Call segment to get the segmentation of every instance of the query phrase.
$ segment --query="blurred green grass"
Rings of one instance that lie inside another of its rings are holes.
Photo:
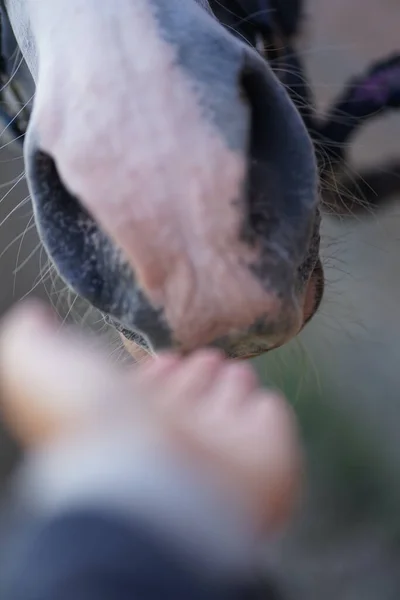
[[[316,484],[327,522],[355,525],[364,522],[376,522],[400,539],[400,478],[378,443],[372,439],[361,415],[351,414],[343,410],[343,403],[336,401],[340,388],[332,379],[330,365],[326,363],[318,364],[318,376],[310,366],[310,361],[299,360],[299,353],[289,347],[275,351],[273,355],[255,359],[254,364],[264,386],[278,389],[283,392],[295,411],[306,453],[307,467],[311,478]]]

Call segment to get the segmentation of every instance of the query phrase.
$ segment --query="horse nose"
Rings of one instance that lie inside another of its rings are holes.
[[[64,28],[55,39],[50,21],[57,12],[57,3],[49,4],[42,34],[36,33],[40,55],[35,103],[25,148],[28,181],[42,238],[61,275],[80,294],[128,330],[140,331],[155,347],[175,345],[187,349],[234,338],[236,346],[252,331],[262,332],[274,346],[300,329],[304,290],[298,277],[299,269],[306,260],[317,207],[316,174],[313,149],[301,118],[273,73],[254,51],[229,34],[195,2],[121,1],[113,22],[90,9],[92,3],[80,3],[79,21],[68,8],[63,14]],[[63,39],[64,30],[74,30],[74,46]],[[107,39],[108,55],[98,53]],[[40,28],[40,19],[33,19],[32,27]]]

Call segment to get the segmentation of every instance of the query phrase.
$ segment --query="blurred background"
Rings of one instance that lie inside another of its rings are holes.
[[[327,279],[325,299],[318,315],[299,338],[286,347],[258,360],[257,365],[265,383],[283,389],[295,407],[303,432],[309,459],[309,480],[302,509],[288,532],[272,546],[270,560],[288,600],[392,600],[400,598],[400,218],[400,199],[395,199],[377,214],[343,222],[326,217],[323,226],[323,253]],[[308,16],[303,43],[303,53],[321,112],[342,88],[344,81],[364,68],[369,62],[400,48],[400,3],[396,0],[308,0]],[[0,151],[0,313],[28,294],[39,296],[54,305],[61,316],[89,325],[98,325],[97,317],[66,291],[62,283],[57,281],[37,238],[23,174],[23,163],[16,149],[9,145]],[[359,136],[353,152],[355,164],[366,165],[390,156],[400,156],[400,117],[399,113],[367,126]],[[0,437],[0,482],[4,481],[15,461],[15,448],[4,432]],[[113,344],[110,351],[116,359],[123,358],[117,345]]]

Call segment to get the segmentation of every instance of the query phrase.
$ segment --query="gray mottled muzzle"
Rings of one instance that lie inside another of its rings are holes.
[[[31,66],[36,83],[36,96],[25,147],[27,174],[41,237],[62,278],[79,294],[88,300],[129,336],[137,332],[141,341],[154,350],[173,346],[185,352],[202,345],[220,345],[230,356],[245,357],[276,347],[295,335],[315,310],[319,301],[322,273],[318,259],[319,237],[317,178],[313,147],[302,121],[282,85],[259,54],[219,24],[202,1],[189,0],[57,0],[23,0],[28,19],[23,29],[15,11],[10,11],[16,34]],[[26,31],[34,41],[35,53],[28,54]]]

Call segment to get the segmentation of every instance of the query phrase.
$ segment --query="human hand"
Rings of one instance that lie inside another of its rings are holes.
[[[66,328],[59,332],[53,315],[40,305],[34,304],[18,307],[4,320],[0,335],[0,385],[4,418],[10,429],[28,450],[51,444],[59,439],[90,439],[90,435],[127,432],[132,439],[137,437],[171,449],[191,464],[209,473],[230,498],[245,506],[254,528],[261,534],[269,531],[286,520],[298,495],[302,463],[300,446],[293,416],[284,399],[274,392],[261,390],[250,364],[230,361],[214,350],[201,350],[186,358],[166,354],[127,371],[110,364],[105,353],[97,349],[79,334]]]

